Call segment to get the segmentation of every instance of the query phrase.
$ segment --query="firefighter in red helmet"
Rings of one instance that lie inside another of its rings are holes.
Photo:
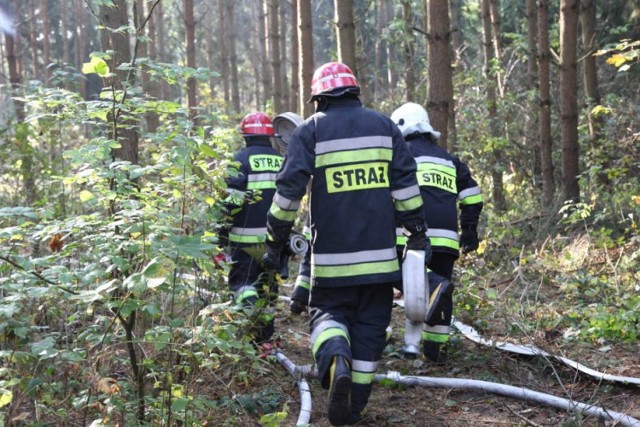
[[[267,298],[268,302],[277,297],[277,289],[264,289],[272,285],[261,280],[266,276],[261,274],[265,271],[260,259],[255,259],[255,249],[264,243],[266,234],[265,219],[275,193],[276,175],[282,163],[282,155],[272,147],[271,139],[275,134],[271,119],[263,112],[252,112],[243,118],[241,124],[241,133],[247,146],[234,155],[234,161],[230,167],[230,171],[226,179],[228,196],[223,205],[230,222],[219,230],[221,246],[227,247],[232,261],[228,280],[230,289],[236,302],[245,305],[253,305],[261,298]],[[255,342],[260,343],[270,339],[274,331],[273,314],[265,309],[259,316],[254,338]]]
[[[323,65],[316,70],[313,77],[311,102],[315,102],[316,112],[297,127],[290,140],[284,162],[277,178],[277,191],[267,217],[267,259],[274,269],[279,269],[278,261],[296,217],[296,213],[312,176],[310,187],[311,267],[311,291],[309,306],[312,351],[323,387],[329,389],[328,417],[331,425],[344,425],[358,422],[368,401],[375,373],[385,345],[387,327],[390,321],[394,286],[402,279],[395,247],[395,222],[397,217],[408,233],[408,248],[429,251],[430,247],[416,174],[416,166],[396,125],[385,115],[363,107],[359,99],[360,88],[355,76],[345,64],[332,62]]]

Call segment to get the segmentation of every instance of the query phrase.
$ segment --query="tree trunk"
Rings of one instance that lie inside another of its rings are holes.
[[[287,52],[287,25],[288,21],[287,10],[288,3],[284,2],[280,8],[279,24],[280,57],[281,61],[280,70],[280,77],[282,84],[282,107],[283,111],[291,111],[289,103],[289,86],[287,77],[286,66],[288,61]]]
[[[282,67],[280,51],[279,18],[279,0],[269,0],[269,11],[268,15],[269,29],[269,39],[271,67],[273,82],[273,108],[276,113],[283,112],[282,107],[282,82],[281,69]]]
[[[70,64],[70,57],[69,40],[68,33],[72,27],[69,22],[69,18],[68,7],[61,7],[62,42],[63,55],[62,58],[63,64],[68,65]]]
[[[307,117],[313,113],[313,105],[307,102],[311,96],[311,83],[314,71],[313,41],[312,34],[312,23],[311,0],[298,0],[298,24],[299,22],[298,32],[300,60],[300,72],[299,77],[300,95],[300,104],[303,117]]]
[[[227,33],[228,33],[229,51],[229,61],[231,76],[231,99],[233,108],[236,113],[240,113],[240,99],[239,88],[238,69],[236,49],[236,35],[235,12],[235,8],[236,4],[235,0],[228,0],[227,5],[227,18],[229,23]]]
[[[27,206],[32,206],[37,199],[36,188],[33,170],[33,151],[27,137],[28,133],[24,127],[29,126],[25,123],[25,115],[24,104],[20,92],[22,85],[22,77],[19,72],[14,36],[5,33],[5,44],[9,74],[9,80],[15,97],[14,104],[16,113],[17,129],[24,128],[20,131],[16,131],[16,142],[21,160],[22,189],[24,194],[25,202]],[[21,36],[16,31],[16,38]]]
[[[526,0],[527,34],[527,44],[528,48],[527,63],[527,76],[528,90],[532,93],[537,93],[538,85],[538,65],[537,60],[538,56],[537,35],[538,28],[537,13],[537,0]],[[532,152],[533,154],[532,174],[535,180],[534,185],[538,185],[542,182],[541,175],[541,167],[538,130],[539,130],[537,102],[531,99],[529,113],[526,117],[526,140],[527,146],[533,148]]]
[[[150,59],[154,61],[158,61],[157,36],[157,31],[156,22],[158,19],[161,10],[159,9],[160,3],[158,3],[156,7],[148,12],[150,15],[147,23],[148,27],[147,32],[150,39],[146,44],[147,54]],[[146,76],[146,86],[145,91],[151,98],[158,99],[162,99],[161,87],[161,83]],[[150,111],[145,114],[145,117],[148,131],[154,133],[159,126],[159,115],[154,111]]]
[[[493,36],[492,39],[495,58],[499,65],[501,62],[501,34],[500,30],[501,24],[501,19],[498,6],[498,0],[490,0],[489,4],[491,27]],[[502,72],[497,70],[496,79],[498,93],[500,98],[504,98],[504,92]]]
[[[414,56],[414,47],[413,26],[412,19],[413,21],[411,0],[402,0],[402,8],[404,27],[403,54],[405,84],[406,90],[406,95],[405,99],[408,101],[414,102],[416,98],[416,79],[413,62]],[[439,2],[446,5],[446,0]]]
[[[269,57],[268,40],[268,21],[267,23],[268,0],[264,0],[260,2],[257,1],[252,5],[256,8],[258,28],[258,54],[260,59],[261,71],[260,75],[261,81],[262,91],[264,95],[264,101],[263,105],[260,109],[264,109],[273,96],[273,87]]]
[[[29,42],[31,50],[32,55],[32,61],[31,65],[32,67],[33,79],[40,80],[42,79],[41,67],[40,63],[37,37],[40,32],[38,28],[37,23],[38,22],[36,9],[37,7],[35,2],[30,3],[31,7],[31,15],[29,23]]]
[[[461,9],[461,0],[450,0],[450,11],[451,21],[450,25],[451,29],[451,37],[452,47],[454,54],[454,58],[455,64],[460,64],[462,61],[463,37],[462,30]]]
[[[490,0],[482,0],[482,5],[483,39],[485,58],[484,62],[486,83],[487,87],[487,105],[490,127],[490,138],[500,138],[499,120],[498,116],[496,87],[498,86],[498,78],[493,68],[493,64],[496,59],[492,34],[491,11]],[[492,181],[492,195],[495,208],[497,212],[504,212],[506,209],[506,201],[504,195],[503,175],[502,172],[503,166],[502,153],[496,147],[493,151],[495,162],[491,171]]]
[[[429,53],[428,108],[431,125],[442,133],[439,144],[446,148],[448,137],[448,123],[451,110],[453,106],[453,89],[450,48],[450,27],[448,1],[438,0],[429,0],[429,19]]]
[[[225,3],[228,0],[218,0],[218,15],[219,25],[217,38],[220,49],[220,62],[221,76],[223,84],[224,101],[227,106],[230,102],[230,85],[228,47],[226,10]]]
[[[335,21],[337,36],[338,60],[346,65],[353,70],[357,70],[356,51],[355,29],[354,16],[354,5],[353,0],[334,0],[335,16]]]
[[[76,69],[81,70],[84,62],[88,59],[86,56],[86,43],[87,39],[86,24],[86,17],[85,10],[83,6],[83,0],[77,0],[75,7],[76,16],[77,20],[76,25],[76,41],[75,45],[76,53]],[[80,92],[84,100],[88,98],[87,84],[88,80],[84,79],[80,85]]]
[[[396,48],[395,43],[387,43],[387,85],[388,91],[387,96],[390,97],[392,96],[397,84],[397,74],[395,71],[395,63],[397,59],[397,52]],[[392,0],[386,0],[387,15],[389,22],[395,18]]]
[[[552,155],[551,116],[550,79],[550,54],[548,20],[549,14],[549,0],[538,0],[538,25],[539,59],[538,75],[539,87],[539,98],[540,102],[539,109],[540,155],[542,177],[543,201],[543,206],[550,206],[554,197],[555,187]]]
[[[113,50],[113,57],[109,66],[115,76],[107,79],[107,84],[111,86],[114,91],[123,91],[123,93],[114,93],[114,111],[111,118],[113,125],[110,132],[110,138],[119,142],[121,146],[112,150],[112,158],[128,161],[134,164],[138,164],[138,136],[132,126],[135,119],[124,112],[117,110],[116,104],[121,104],[126,93],[124,82],[133,81],[129,71],[116,69],[122,64],[130,64],[131,58],[130,41],[126,32],[109,31],[128,25],[127,6],[126,0],[113,0],[113,6],[100,6],[100,15],[101,23],[107,28],[101,33],[102,51]]]
[[[561,60],[561,116],[562,124],[561,129],[562,149],[564,196],[565,201],[571,200],[578,201],[580,197],[580,192],[578,178],[579,166],[578,124],[577,91],[577,30],[579,13],[578,8],[578,0],[561,0],[560,7],[560,38]]]
[[[206,62],[209,70],[216,70],[217,67],[215,54],[217,50],[214,37],[214,13],[208,9],[207,16],[203,21],[204,25],[206,49]],[[216,82],[217,78],[214,76],[209,77],[209,83],[210,99],[215,99],[216,95]]]
[[[601,99],[597,74],[597,65],[594,53],[599,49],[595,42],[596,36],[596,5],[594,0],[580,0],[581,10],[580,15],[582,27],[582,42],[587,53],[584,60],[584,76],[586,99],[588,114],[589,134],[593,153],[597,152],[603,137],[602,134],[602,128],[604,116],[601,114],[593,114],[593,108],[601,104]],[[607,172],[609,164],[605,157],[602,167],[602,172],[598,174],[598,181],[602,184],[608,184]]]
[[[382,80],[386,51],[386,45],[383,37],[381,37],[382,34],[387,22],[386,7],[383,0],[377,0],[376,5],[377,14],[376,21],[376,33],[378,36],[375,40],[374,78],[373,93],[373,99],[375,103],[378,103],[381,97],[383,84],[383,78]]]
[[[291,77],[290,100],[290,111],[295,112],[299,114],[303,114],[300,102],[300,80],[299,76],[300,72],[299,62],[301,54],[299,50],[298,27],[298,0],[292,0],[291,3],[292,7],[291,12],[291,27],[290,31],[291,45]]]
[[[41,0],[40,5],[40,11],[42,19],[42,26],[43,38],[42,42],[43,46],[44,72],[44,85],[49,87],[51,76],[51,70],[49,66],[51,62],[50,53],[50,34],[49,15],[48,17],[49,9],[47,0]]]
[[[185,33],[185,40],[187,60],[187,67],[194,69],[196,69],[195,47],[195,22],[194,15],[193,0],[183,0]],[[197,114],[196,105],[197,107],[196,92],[196,80],[193,76],[187,79],[187,104],[189,111],[189,115],[191,119],[195,118]]]

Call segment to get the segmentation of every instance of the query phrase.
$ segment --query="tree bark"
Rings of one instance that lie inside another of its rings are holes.
[[[161,11],[159,8],[160,4],[159,2],[155,9],[149,11],[150,15],[148,21],[147,33],[150,39],[148,43],[145,43],[147,51],[146,53],[150,60],[154,61],[158,61],[157,36],[157,31],[156,22]],[[145,91],[151,98],[158,99],[162,99],[161,86],[159,82],[147,77],[143,79],[143,85],[145,85]],[[148,132],[155,132],[159,126],[159,115],[154,111],[150,111],[145,114]]]
[[[301,55],[299,47],[298,30],[298,0],[291,0],[291,27],[290,31],[291,45],[291,77],[290,100],[290,110],[299,114],[303,114],[300,102],[300,80],[299,76],[300,72],[299,60]]]
[[[552,154],[551,117],[550,78],[550,54],[548,20],[549,16],[549,0],[538,0],[538,20],[539,62],[538,72],[539,90],[539,122],[540,144],[540,156],[542,177],[543,203],[544,206],[549,206],[553,199],[555,191],[555,187]]]
[[[496,60],[495,47],[492,35],[491,0],[482,0],[483,39],[485,58],[484,64],[487,89],[487,105],[490,127],[490,138],[499,138],[500,136],[496,89],[498,85],[498,79],[496,73],[493,69],[493,65]],[[502,153],[498,148],[494,148],[492,152],[495,160],[495,163],[491,170],[492,184],[492,197],[496,211],[503,212],[506,210],[506,202],[504,194],[503,174],[502,173],[503,166]]]
[[[311,83],[314,71],[313,43],[312,32],[311,0],[298,0],[298,24],[299,22],[298,32],[300,60],[300,72],[299,77],[300,95],[300,105],[303,118],[307,117],[313,113],[313,105],[307,102],[311,96]]]
[[[406,92],[405,100],[414,102],[416,98],[416,79],[413,62],[414,58],[414,46],[413,26],[412,5],[410,0],[402,0],[402,9],[404,25],[403,53],[404,73]],[[446,4],[446,0],[439,2]]]
[[[397,82],[397,74],[395,71],[395,63],[397,59],[397,51],[395,43],[386,43],[387,49],[387,85],[388,91],[387,96],[391,98],[393,90],[396,88]],[[385,0],[385,5],[387,9],[387,16],[389,21],[393,20],[395,16],[393,8],[393,0]]]
[[[501,33],[500,29],[501,25],[501,19],[498,6],[498,0],[490,0],[489,4],[491,27],[493,36],[492,38],[494,54],[496,60],[499,65],[501,62],[501,55],[502,51],[501,40]],[[496,75],[496,79],[498,92],[500,98],[504,98],[504,91],[502,71],[498,70]]]
[[[431,125],[442,133],[439,144],[447,149],[448,135],[448,129],[450,113],[453,107],[453,87],[450,48],[451,50],[450,37],[451,33],[450,28],[448,1],[442,0],[430,0],[428,17],[429,21],[429,53],[428,108]]]
[[[374,81],[372,94],[374,102],[379,102],[383,89],[383,73],[386,55],[386,47],[384,39],[382,35],[387,22],[386,7],[383,0],[377,0],[376,5],[377,16],[376,17],[376,33],[378,36],[375,40],[374,75]]]
[[[562,149],[564,196],[565,201],[571,200],[575,202],[580,199],[580,192],[578,179],[579,171],[578,118],[577,87],[577,48],[578,0],[561,0],[560,7],[560,37],[561,61],[561,116],[562,124],[561,129]]]
[[[269,11],[268,15],[269,29],[269,39],[271,67],[273,82],[273,108],[276,113],[283,112],[282,107],[282,80],[281,69],[282,67],[280,51],[279,20],[279,0],[269,0]]]
[[[37,37],[40,32],[37,26],[38,19],[37,21],[36,2],[30,3],[31,7],[31,14],[29,24],[29,44],[31,49],[32,65],[31,63],[32,68],[33,78],[37,80],[41,80],[42,78],[41,68],[39,54]]]
[[[113,124],[110,131],[110,138],[119,142],[121,146],[112,150],[112,158],[128,161],[134,164],[138,164],[138,136],[132,125],[135,119],[119,109],[116,105],[122,103],[126,92],[124,83],[132,80],[128,70],[118,70],[117,67],[124,63],[129,64],[131,60],[130,42],[126,32],[109,31],[108,29],[116,29],[128,25],[127,4],[126,0],[113,0],[113,7],[101,5],[99,14],[102,23],[106,28],[101,35],[102,51],[113,50],[113,57],[109,66],[115,76],[107,79],[107,84],[113,88],[114,104],[111,120]]]
[[[187,60],[187,67],[194,69],[196,69],[195,44],[195,24],[193,0],[183,0],[185,33],[185,40]],[[187,79],[187,104],[189,111],[189,115],[191,119],[195,118],[197,114],[196,105],[197,107],[196,92],[196,80],[193,76]]]
[[[282,107],[283,111],[291,111],[289,103],[289,87],[286,69],[286,65],[288,61],[287,48],[287,27],[288,19],[287,10],[288,3],[285,1],[279,9],[279,25],[280,57],[281,61],[280,70],[280,77],[282,84],[282,93],[281,97],[282,101]]]
[[[51,70],[49,66],[51,62],[50,49],[50,26],[48,13],[49,9],[47,0],[41,0],[40,5],[40,11],[42,20],[43,44],[44,75],[44,83],[45,87],[49,86],[51,77]]]
[[[537,61],[538,55],[538,39],[537,34],[538,30],[537,9],[537,0],[526,0],[527,36],[527,44],[528,48],[527,61],[527,80],[528,90],[532,93],[537,93],[538,87],[538,65]],[[526,117],[526,138],[527,146],[533,147],[533,168],[532,173],[535,183],[539,188],[541,181],[541,166],[539,144],[538,106],[535,100],[531,100],[529,112]]]
[[[460,64],[462,61],[463,37],[462,30],[462,26],[460,6],[461,0],[450,0],[450,11],[451,21],[450,25],[451,29],[451,40],[455,64]]]
[[[594,0],[581,0],[581,11],[580,15],[582,30],[582,42],[587,53],[584,60],[584,78],[587,101],[589,125],[589,133],[592,144],[595,146],[601,138],[602,116],[592,114],[593,108],[601,103],[601,99],[597,74],[597,65],[594,53],[597,51],[598,47],[595,41],[596,37],[596,5]]]
[[[227,17],[229,25],[227,30],[229,47],[229,61],[231,76],[231,99],[233,108],[236,113],[240,113],[240,99],[239,88],[238,69],[236,47],[236,36],[235,13],[235,8],[236,4],[235,0],[227,0]]]
[[[263,106],[259,109],[264,109],[273,96],[273,86],[269,59],[268,38],[268,21],[267,23],[268,0],[264,0],[260,2],[255,1],[253,6],[256,8],[258,28],[258,51],[261,67],[261,71],[260,75],[261,81],[262,91],[264,95],[264,99]]]
[[[225,104],[229,106],[230,100],[230,84],[228,47],[227,28],[226,7],[225,0],[218,0],[218,14],[219,26],[217,35],[218,43],[220,50],[220,63],[221,75],[223,86],[223,91]]]
[[[334,0],[335,18],[336,31],[337,35],[338,56],[338,60],[348,66],[353,71],[357,70],[356,49],[354,13],[354,5],[353,0]]]

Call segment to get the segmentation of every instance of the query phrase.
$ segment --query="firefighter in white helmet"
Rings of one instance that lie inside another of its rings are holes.
[[[323,65],[315,71],[312,82],[312,100],[316,105],[316,112],[297,127],[290,140],[284,162],[277,179],[277,191],[267,218],[268,258],[275,269],[296,216],[297,211],[312,176],[310,206],[311,244],[311,293],[309,302],[311,345],[322,385],[329,389],[328,416],[331,425],[344,425],[358,422],[369,398],[375,373],[385,345],[387,328],[391,317],[393,286],[402,279],[395,247],[395,217],[408,232],[408,248],[429,251],[422,201],[416,178],[416,163],[410,154],[398,128],[387,116],[363,107],[359,99],[359,87],[355,76],[345,64],[333,62]]]
[[[431,126],[427,112],[421,105],[410,102],[402,105],[392,113],[391,118],[399,127],[417,164],[417,178],[424,203],[426,220],[430,227],[427,233],[431,240],[433,255],[427,268],[448,281],[452,280],[454,264],[460,253],[467,253],[477,250],[479,243],[477,228],[483,205],[483,199],[478,183],[472,178],[468,165],[436,143],[441,134]],[[441,309],[433,314],[424,327],[422,351],[426,358],[437,363],[447,363],[446,345],[448,339],[453,310],[452,292],[447,292],[442,298],[439,305]],[[459,226],[461,231],[458,235]]]

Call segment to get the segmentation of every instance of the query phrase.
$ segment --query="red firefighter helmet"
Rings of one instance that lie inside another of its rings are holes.
[[[243,136],[274,136],[275,134],[273,124],[270,118],[265,113],[259,112],[253,112],[248,114],[242,119],[241,126],[241,132]]]
[[[330,96],[340,96],[346,93],[352,93],[359,94],[359,86],[356,78],[354,74],[348,66],[339,62],[329,62],[319,67],[314,73],[311,85],[311,91],[312,99],[317,96],[321,95]]]

